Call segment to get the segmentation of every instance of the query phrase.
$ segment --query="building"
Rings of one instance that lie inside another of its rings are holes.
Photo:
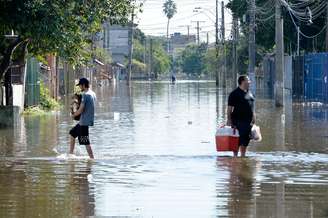
[[[111,25],[108,23],[104,23],[103,28],[103,37],[100,43],[101,43],[103,48],[110,54],[114,63],[117,63],[124,64],[125,61],[129,54],[129,27],[125,27],[117,25]]]
[[[185,48],[187,45],[191,44],[195,44],[196,42],[196,36],[194,35],[184,35],[180,33],[175,33],[171,35],[170,42],[170,53],[174,53],[174,54],[178,51]]]
[[[99,42],[98,46],[104,48],[112,58],[112,65],[114,69],[112,69],[113,74],[112,77],[118,80],[127,78],[127,73],[125,65],[127,59],[129,55],[129,37],[130,32],[128,26],[111,25],[107,22],[103,24],[103,28],[102,37]],[[121,70],[118,70],[115,68],[119,68]]]

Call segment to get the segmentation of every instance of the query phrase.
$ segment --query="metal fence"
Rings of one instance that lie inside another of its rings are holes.
[[[304,92],[305,100],[307,101],[328,103],[328,85],[327,81],[328,65],[328,53],[318,53],[312,54],[305,55],[304,60]]]
[[[299,101],[328,103],[328,53],[316,53],[314,54],[310,54],[303,56],[285,56],[284,77],[284,87],[286,91],[290,91],[292,95],[294,100]],[[275,71],[275,63],[274,56],[269,56],[269,55],[264,58],[262,63],[263,79],[263,89],[258,91],[261,97],[267,97],[272,98],[274,95]]]
[[[39,104],[40,100],[40,89],[39,74],[40,66],[38,61],[34,58],[28,58],[27,60],[26,79],[25,106],[34,106]]]

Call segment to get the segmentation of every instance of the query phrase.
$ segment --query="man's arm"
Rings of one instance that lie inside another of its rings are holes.
[[[252,123],[253,124],[255,124],[256,120],[256,116],[255,112],[253,112]]]
[[[81,115],[83,111],[85,106],[84,103],[81,103],[79,109],[71,116],[75,117],[80,115],[80,113]]]
[[[232,124],[231,116],[233,109],[233,107],[232,106],[228,106],[227,113],[228,120],[227,121],[227,126],[231,126]]]

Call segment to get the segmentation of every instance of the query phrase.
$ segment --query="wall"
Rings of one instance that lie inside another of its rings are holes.
[[[20,108],[17,106],[0,106],[0,128],[17,126],[18,122],[20,118]]]

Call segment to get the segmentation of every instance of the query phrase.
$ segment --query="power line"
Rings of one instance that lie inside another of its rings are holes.
[[[320,31],[320,32],[312,36],[309,36],[305,34],[300,30],[299,31],[300,34],[305,37],[311,39],[316,37],[320,35],[325,29],[327,25],[327,23]],[[290,16],[296,29],[298,29],[298,25],[296,24],[294,19],[293,16],[289,10],[289,12]]]

